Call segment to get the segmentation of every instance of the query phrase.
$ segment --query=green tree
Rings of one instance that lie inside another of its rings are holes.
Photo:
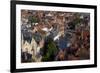
[[[45,61],[53,61],[55,57],[58,50],[56,46],[56,45],[53,40],[49,40],[48,42],[49,43],[45,45],[47,45],[47,50],[46,55],[43,56],[42,60]]]

